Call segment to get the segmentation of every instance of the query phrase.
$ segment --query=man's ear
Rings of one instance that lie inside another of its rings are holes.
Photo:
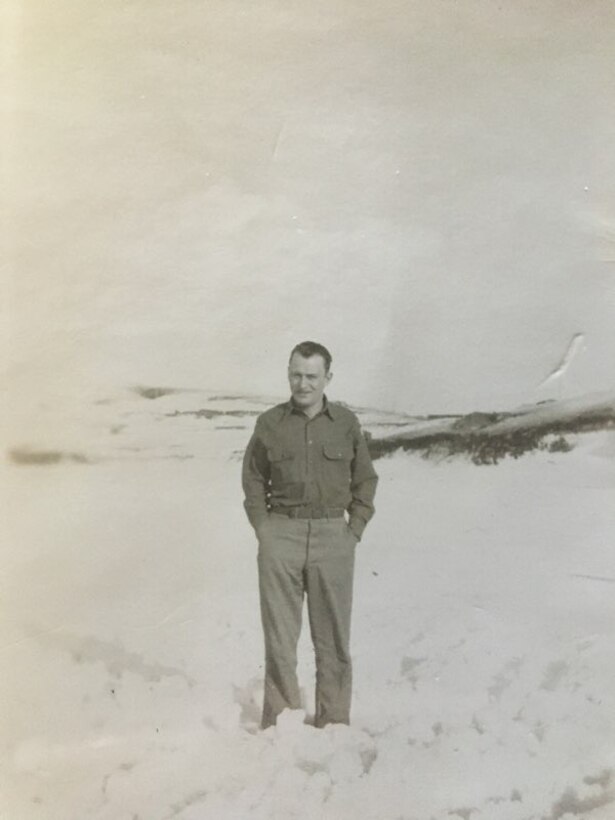
[[[331,371],[329,371],[326,375],[326,379],[327,383],[330,382],[333,376],[333,372]]]

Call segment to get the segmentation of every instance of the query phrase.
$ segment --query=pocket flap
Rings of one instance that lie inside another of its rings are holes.
[[[327,459],[334,460],[351,460],[353,456],[353,451],[351,447],[347,445],[330,444],[323,444],[323,452]]]
[[[267,450],[268,457],[270,462],[276,462],[283,461],[288,459],[292,459],[295,455],[291,452],[277,447],[272,447]]]

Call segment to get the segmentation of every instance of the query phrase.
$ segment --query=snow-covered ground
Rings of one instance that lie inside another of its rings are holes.
[[[0,469],[7,539],[3,547],[0,704],[2,757],[0,817],[10,820],[287,820],[291,818],[342,820],[611,820],[615,815],[615,563],[612,547],[615,530],[615,432],[605,431],[580,435],[571,453],[538,452],[485,468],[461,459],[430,462],[415,454],[397,453],[376,463],[380,478],[376,515],[358,549],[353,628],[355,683],[352,726],[317,730],[303,722],[313,708],[313,665],[308,635],[302,636],[300,662],[306,712],[285,714],[276,728],[258,732],[263,656],[256,584],[255,542],[241,507],[240,459],[260,401],[210,397],[206,406],[235,415],[194,415],[205,405],[199,392],[164,395],[154,401],[128,392],[62,413],[63,427],[49,423],[27,440],[10,429],[12,447],[82,453],[92,464],[71,460],[39,466],[4,461]],[[369,423],[396,422],[390,415],[363,415]]]

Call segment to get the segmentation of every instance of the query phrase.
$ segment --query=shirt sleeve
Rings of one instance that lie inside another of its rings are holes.
[[[268,491],[270,475],[270,467],[266,448],[261,438],[258,420],[254,432],[249,442],[243,459],[242,476],[242,482],[245,499],[244,506],[251,525],[256,529],[266,519],[268,512]]]
[[[349,518],[349,527],[360,541],[365,528],[375,511],[374,500],[378,479],[368,449],[367,442],[357,420],[353,432],[355,452],[351,468],[351,488],[352,500],[348,508]]]

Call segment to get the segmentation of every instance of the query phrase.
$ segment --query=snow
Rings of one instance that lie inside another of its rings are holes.
[[[282,715],[278,727],[258,731],[264,659],[257,598],[255,543],[241,506],[240,459],[254,416],[207,418],[165,414],[202,408],[202,395],[181,392],[150,401],[128,391],[72,411],[77,424],[53,428],[52,409],[38,441],[13,440],[11,444],[81,448],[93,463],[62,462],[45,467],[3,463],[0,475],[6,502],[1,595],[5,609],[0,634],[4,673],[0,685],[1,751],[0,816],[22,820],[221,820],[309,818],[379,820],[579,820],[611,820],[615,811],[615,658],[613,642],[615,568],[612,555],[615,434],[611,430],[581,435],[570,453],[539,452],[484,468],[462,459],[433,462],[400,452],[378,461],[377,513],[358,549],[352,639],[355,681],[352,725],[317,730],[304,721],[313,711],[313,657],[307,633],[301,637],[299,670],[305,709]],[[260,402],[230,399],[206,405],[257,413]]]

